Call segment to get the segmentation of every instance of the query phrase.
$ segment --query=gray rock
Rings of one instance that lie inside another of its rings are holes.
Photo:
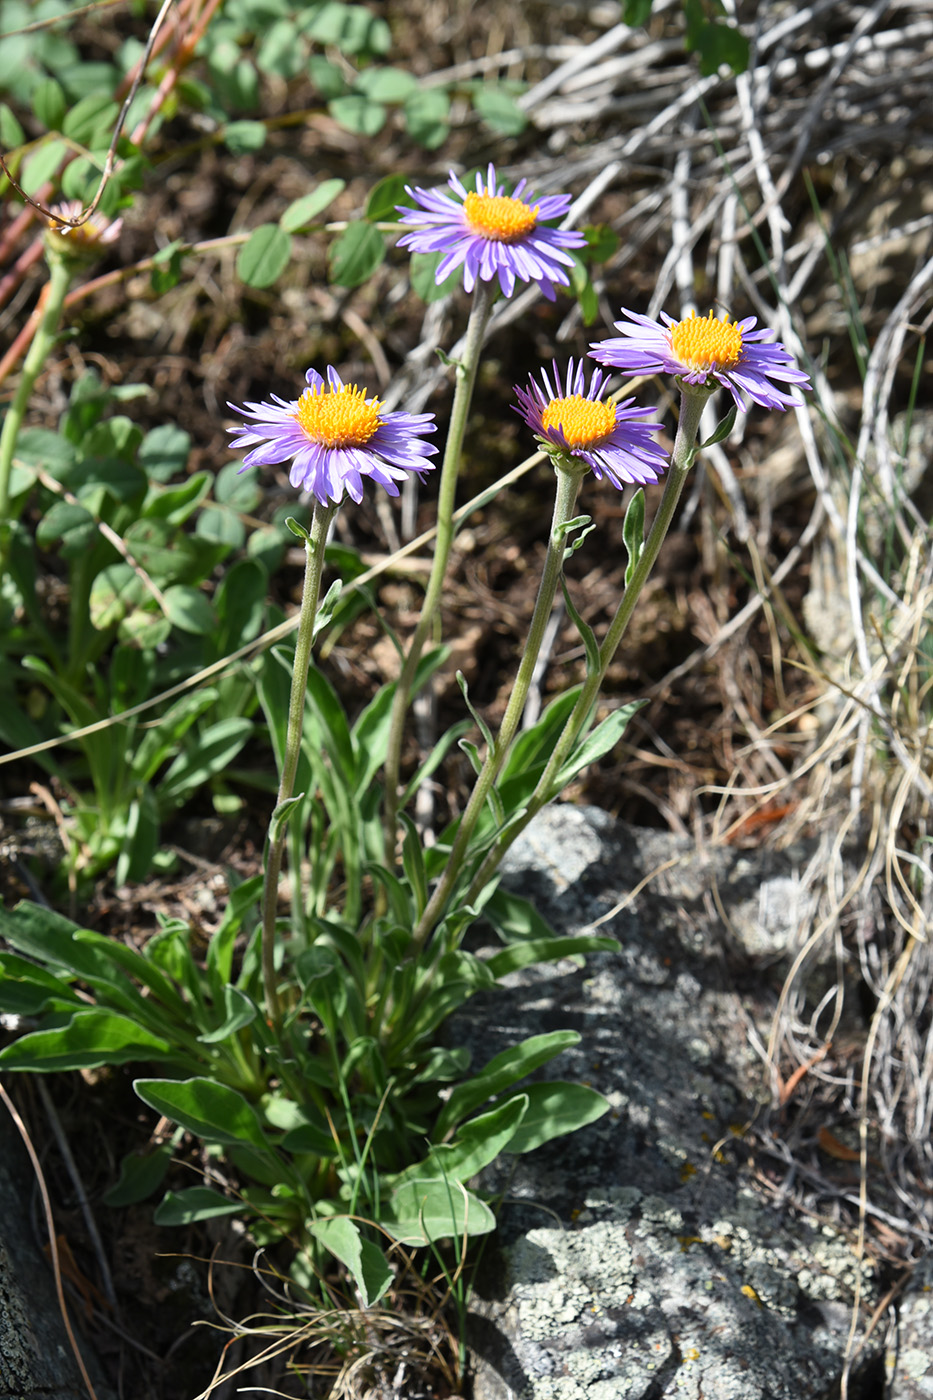
[[[579,1029],[582,1043],[547,1066],[540,1077],[588,1082],[608,1096],[612,1112],[587,1129],[489,1169],[482,1185],[503,1197],[498,1249],[481,1271],[471,1334],[475,1364],[474,1400],[700,1400],[819,1400],[838,1392],[858,1265],[843,1232],[781,1211],[756,1183],[743,1138],[763,1076],[747,1036],[750,1022],[764,1035],[783,972],[768,962],[794,951],[801,922],[793,905],[806,894],[800,874],[810,855],[716,851],[700,862],[689,842],[626,828],[596,809],[556,806],[540,815],[510,852],[506,878],[511,889],[530,897],[559,933],[579,932],[611,913],[602,930],[619,938],[619,952],[515,973],[499,993],[473,1001],[456,1023],[456,1037],[473,1048],[475,1066],[528,1035],[559,1028]],[[878,1337],[869,1340],[849,1388],[850,1400],[869,1395],[880,1365]],[[863,1306],[869,1309],[879,1294],[870,1263],[863,1266]],[[667,866],[634,900],[613,914],[628,892],[652,870]],[[714,879],[730,918],[726,934],[709,893]],[[933,1388],[903,1393],[905,1400],[933,1395]]]
[[[892,1345],[885,1358],[886,1384],[885,1393],[889,1400],[930,1400],[933,1395],[933,1255],[929,1255],[920,1262],[912,1275],[897,1309],[897,1326]]]

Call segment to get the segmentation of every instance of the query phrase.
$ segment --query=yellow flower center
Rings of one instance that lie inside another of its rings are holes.
[[[322,385],[315,389],[310,387],[305,390],[298,403],[294,416],[305,433],[314,441],[329,448],[361,447],[369,441],[383,423],[380,413],[382,406],[378,399],[366,399],[365,391],[353,385],[346,385],[336,390],[328,385]]]
[[[559,427],[571,448],[585,448],[597,446],[609,436],[616,424],[615,407],[609,403],[585,398],[578,394],[567,397],[552,399],[542,411],[542,425],[546,429]]]
[[[673,352],[681,363],[693,370],[717,369],[732,369],[738,364],[742,354],[742,334],[737,324],[731,323],[727,315],[720,321],[711,310],[706,317],[697,317],[695,312],[671,327],[670,336]]]
[[[520,200],[507,196],[484,193],[469,192],[466,196],[463,207],[466,220],[473,232],[487,239],[508,243],[515,243],[534,229],[538,220],[538,206],[531,207]]]

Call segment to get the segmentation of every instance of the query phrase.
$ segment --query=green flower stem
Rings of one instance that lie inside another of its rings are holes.
[[[572,518],[578,492],[587,467],[570,456],[554,457],[557,489],[546,558],[526,644],[507,707],[498,734],[489,749],[463,815],[442,877],[435,889],[413,933],[415,951],[419,950],[438,921],[459,874],[477,823],[514,738],[524,711],[530,685],[562,572],[566,545],[566,525]]]
[[[439,483],[435,548],[432,566],[419,621],[397,682],[393,699],[385,771],[385,863],[389,870],[394,869],[402,741],[411,690],[424,646],[431,632],[439,605],[454,534],[454,509],[463,442],[486,328],[493,302],[492,284],[478,280],[466,331],[463,353],[456,366],[455,392]]]
[[[44,310],[24,362],[17,391],[4,419],[0,439],[0,571],[5,569],[9,545],[10,480],[16,444],[33,386],[45,363],[58,335],[64,301],[72,279],[74,261],[49,253],[48,258],[50,274],[45,290]]]
[[[282,1008],[278,994],[275,964],[275,931],[279,881],[289,822],[277,818],[278,809],[292,797],[301,748],[304,713],[316,615],[319,601],[328,529],[337,509],[336,505],[316,502],[309,536],[305,538],[306,568],[297,636],[282,770],[276,804],[271,824],[265,864],[262,898],[262,970],[267,1014],[275,1030],[281,1030]]]
[[[599,668],[587,677],[577,701],[521,818],[510,824],[487,854],[471,884],[465,902],[470,904],[478,897],[513,842],[542,808],[556,796],[555,780],[571,754],[577,739],[590,718],[610,664],[622,640],[642,590],[652,571],[669,528],[689,472],[697,454],[696,439],[698,426],[711,391],[681,384],[681,402],[678,426],[663,495],[631,577],[599,651]]]

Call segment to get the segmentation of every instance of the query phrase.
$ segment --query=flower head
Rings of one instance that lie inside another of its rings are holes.
[[[251,447],[241,469],[292,461],[289,479],[293,487],[305,489],[323,505],[340,502],[345,490],[356,503],[362,499],[364,476],[372,478],[394,496],[399,494],[398,484],[410,472],[422,474],[434,466],[426,459],[437,454],[437,448],[421,440],[424,434],[435,432],[434,415],[385,411],[381,403],[354,385],[344,385],[335,369],[328,367],[326,380],[312,368],[305,373],[308,386],[298,400],[289,402],[273,395],[273,402],[247,403],[243,409],[229,403],[229,408],[253,421],[227,430],[237,435],[231,443],[231,448]]]
[[[572,196],[564,194],[536,199],[522,178],[510,196],[498,182],[493,164],[489,164],[485,183],[478,173],[475,191],[468,191],[452,171],[448,182],[457,199],[440,189],[405,188],[420,208],[413,210],[399,206],[402,222],[414,227],[398,241],[418,253],[445,252],[436,274],[437,284],[462,265],[465,290],[472,291],[477,279],[490,282],[497,274],[503,295],[511,297],[517,278],[525,282],[536,282],[548,300],[555,300],[554,284],[569,285],[565,268],[574,262],[564,250],[584,245],[583,234],[546,227],[546,222],[565,216]]]
[[[553,384],[545,371],[541,372],[541,385],[531,376],[528,390],[515,386],[520,406],[515,409],[535,432],[546,451],[556,456],[571,456],[592,469],[597,478],[605,477],[620,490],[624,484],[655,482],[666,467],[667,457],[652,435],[662,424],[642,421],[650,410],[629,407],[635,400],[628,399],[616,405],[601,398],[605,375],[594,370],[587,390],[583,363],[575,367],[571,358],[562,388],[557,363],[553,364]]]
[[[102,254],[106,247],[117,240],[122,229],[123,218],[112,220],[99,213],[92,213],[81,223],[75,222],[81,219],[84,207],[79,200],[62,201],[52,207],[47,222],[46,240],[52,250],[66,257],[92,260]]]
[[[793,358],[782,343],[771,340],[772,332],[767,329],[755,330],[755,316],[734,323],[726,316],[717,319],[711,310],[705,318],[692,313],[678,323],[662,312],[663,325],[649,318],[623,309],[626,320],[614,323],[624,338],[607,340],[591,345],[591,356],[599,362],[622,370],[654,373],[663,372],[678,375],[684,383],[712,390],[719,384],[729,390],[739,408],[747,407],[743,395],[766,408],[785,410],[799,401],[770,382],[771,378],[811,388],[809,377],[794,365]]]

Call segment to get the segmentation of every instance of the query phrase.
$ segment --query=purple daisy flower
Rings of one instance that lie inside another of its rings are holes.
[[[800,401],[773,385],[771,378],[811,388],[809,377],[795,365],[792,357],[782,343],[773,341],[770,329],[754,330],[758,320],[752,316],[737,322],[716,318],[711,310],[706,317],[698,317],[694,311],[678,323],[662,312],[663,324],[623,308],[625,319],[614,324],[623,337],[591,344],[591,357],[601,363],[621,370],[654,373],[663,372],[678,375],[684,383],[710,389],[720,385],[729,390],[739,408],[747,407],[744,396],[765,407],[782,411]]]
[[[515,409],[538,436],[545,450],[554,455],[569,455],[585,463],[598,479],[606,478],[620,490],[625,484],[656,482],[669,460],[652,435],[662,424],[655,422],[641,422],[650,410],[628,407],[635,401],[631,398],[617,404],[603,401],[601,396],[605,377],[601,371],[594,371],[587,391],[583,363],[575,367],[570,359],[562,392],[558,365],[553,363],[553,386],[545,370],[541,372],[541,386],[530,376],[528,390],[515,386],[520,406]]]
[[[249,403],[243,408],[228,403],[231,410],[253,420],[227,430],[235,435],[231,448],[251,447],[240,470],[292,461],[289,479],[293,487],[306,489],[322,505],[341,502],[344,491],[357,503],[362,500],[364,475],[381,484],[391,496],[399,495],[398,483],[411,471],[420,475],[434,467],[426,458],[436,455],[438,448],[421,440],[424,434],[436,431],[434,415],[384,411],[378,399],[366,397],[364,390],[343,383],[336,370],[327,368],[327,382],[312,368],[305,373],[308,386],[298,401],[286,401],[272,394],[272,402]]]
[[[572,198],[566,194],[535,199],[523,178],[509,196],[498,183],[495,168],[489,164],[485,184],[478,173],[475,191],[468,191],[452,171],[448,182],[460,203],[441,189],[425,190],[406,186],[406,191],[420,207],[415,211],[398,205],[402,223],[417,226],[398,241],[418,253],[446,252],[435,274],[438,285],[462,264],[465,290],[472,291],[477,279],[490,282],[497,274],[503,295],[512,296],[516,278],[526,282],[536,282],[545,296],[552,301],[556,298],[554,284],[569,285],[569,278],[564,268],[574,264],[564,249],[584,246],[583,234],[546,227],[545,222],[565,217]]]

